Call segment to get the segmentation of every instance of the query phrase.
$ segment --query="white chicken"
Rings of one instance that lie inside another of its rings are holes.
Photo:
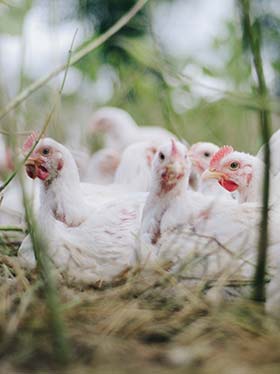
[[[199,143],[195,143],[190,147],[189,152],[189,156],[191,159],[194,171],[200,175],[209,167],[211,158],[219,149],[219,148],[216,144],[208,142],[197,142]]]
[[[0,134],[0,175],[2,175],[4,173],[13,169],[13,162],[12,160],[10,148],[6,146],[5,140],[3,136],[3,135]]]
[[[8,197],[14,195],[12,192],[15,189],[10,186],[9,188],[5,190],[5,194],[1,193],[0,216],[0,225],[13,224],[20,224],[23,218],[21,213],[14,209],[9,203],[7,204]],[[9,171],[13,169],[10,154],[6,145],[3,135],[0,134],[0,172],[1,176]],[[0,179],[0,184],[4,183]],[[13,202],[13,197],[12,200]]]
[[[1,194],[0,215],[0,225],[24,225],[24,218],[25,212],[23,204],[23,200],[22,189],[18,176],[16,176],[9,184],[4,190]],[[7,178],[14,171],[14,161],[12,158],[12,152],[10,148],[5,143],[3,137],[0,137],[0,149],[1,147],[0,156],[0,173],[5,174]],[[30,184],[30,182],[27,177],[23,177],[22,180],[26,191],[30,200],[35,208],[37,201],[35,195],[35,186]],[[2,184],[1,180],[0,184]]]
[[[225,273],[231,277],[239,275],[247,277],[253,274],[256,255],[256,249],[259,232],[259,225],[261,208],[258,204],[248,203],[240,204],[236,201],[212,196],[205,196],[187,189],[190,167],[190,161],[184,146],[180,143],[172,142],[161,147],[153,162],[152,185],[143,213],[141,231],[141,257],[146,258],[161,259],[169,261],[181,268],[186,261],[189,265],[187,275],[196,277],[209,276],[217,276]],[[277,228],[280,217],[279,209],[270,211],[270,247],[280,244],[277,232]]]
[[[271,173],[275,176],[280,172],[280,160],[279,156],[280,142],[280,130],[277,130],[271,137],[269,141],[271,157],[270,164],[270,169]],[[257,154],[257,157],[264,161],[264,146],[262,146]]]
[[[3,193],[3,198],[1,203],[0,212],[0,225],[25,225],[25,211],[23,203],[23,198],[22,187],[20,182],[17,176],[6,188]],[[28,199],[34,210],[36,210],[38,206],[38,190],[35,184],[31,185],[29,181],[26,177],[23,177],[23,181],[25,190],[27,194]]]
[[[91,203],[83,191],[83,186],[80,182],[77,167],[71,154],[64,146],[49,138],[40,140],[33,153],[26,163],[26,172],[32,179],[39,178],[41,187],[40,206],[38,221],[40,232],[47,245],[48,255],[56,268],[69,282],[77,284],[94,284],[102,282],[110,282],[136,262],[136,235],[139,228],[142,208],[147,194],[131,194],[130,197],[118,198],[104,205]],[[21,245],[18,255],[23,265],[30,268],[36,266],[30,238],[28,235]]]
[[[275,255],[276,265],[276,269],[275,273],[270,282],[267,286],[266,299],[266,311],[273,315],[277,317],[279,317],[280,307],[280,267],[279,254],[280,250],[278,247],[278,254],[277,258]]]
[[[120,164],[117,169],[114,180],[116,184],[124,185],[128,186],[131,191],[139,191],[144,192],[148,191],[150,187],[151,177],[151,166],[153,158],[158,148],[151,142],[147,142],[143,142],[135,143],[127,147],[124,151],[122,155]]]
[[[92,134],[102,133],[104,137],[104,146],[107,148],[111,148],[120,151],[124,150],[129,145],[135,142],[150,141],[157,145],[159,145],[165,142],[172,137],[175,136],[164,128],[147,126],[145,127],[139,127],[132,117],[125,111],[119,108],[109,107],[103,107],[95,112],[92,118],[91,117],[90,127]]]
[[[207,142],[199,142],[192,145],[189,151],[189,155],[191,159],[192,163],[192,169],[190,178],[196,178],[197,182],[196,190],[204,194],[212,195],[216,195],[223,196],[228,198],[232,198],[231,194],[223,188],[215,181],[210,179],[206,179],[202,178],[202,174],[209,168],[211,157],[220,149],[217,145]]]
[[[73,149],[69,148],[74,159],[77,165],[80,177],[82,179],[84,178],[87,172],[89,163],[90,161],[90,157],[89,153],[86,150],[76,149],[77,148]]]
[[[113,183],[116,171],[119,165],[120,161],[120,153],[113,149],[108,148],[104,148],[94,153],[92,157],[90,158],[85,176],[82,180],[89,183],[94,183],[98,184],[105,185]]]
[[[118,152],[114,150],[105,148],[97,152],[93,157],[88,172],[88,176],[85,180],[85,182],[100,184],[106,184],[108,189],[113,188],[127,193],[132,192],[145,192],[149,189],[151,177],[151,166],[152,160],[157,149],[151,142],[141,142],[132,144],[125,149],[121,156],[121,160]]]

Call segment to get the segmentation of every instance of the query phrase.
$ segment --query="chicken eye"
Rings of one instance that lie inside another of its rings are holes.
[[[163,160],[165,159],[165,155],[161,152],[159,153],[159,157],[162,161]]]
[[[42,150],[42,154],[44,155],[48,155],[50,151],[49,148],[45,148]]]
[[[240,165],[239,166],[239,162],[232,162],[230,165],[230,169],[234,170],[238,169]]]
[[[204,152],[204,156],[206,157],[210,157],[210,153],[208,152]]]

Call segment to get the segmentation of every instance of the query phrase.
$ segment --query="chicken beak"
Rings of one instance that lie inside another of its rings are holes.
[[[216,171],[215,169],[208,169],[201,175],[202,180],[212,179],[216,179],[220,180],[220,179],[225,177],[224,173]]]
[[[38,158],[30,156],[26,161],[25,164],[25,166],[36,166],[40,165],[40,162]]]
[[[170,176],[171,180],[175,179],[179,176],[183,175],[184,173],[184,164],[182,161],[178,160],[176,160],[168,165],[167,168],[168,173]]]

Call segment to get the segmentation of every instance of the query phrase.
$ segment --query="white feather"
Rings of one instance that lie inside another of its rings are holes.
[[[190,169],[186,160],[185,165],[186,170],[185,177],[170,191],[163,193],[161,186],[162,169],[159,159],[154,160],[152,186],[145,206],[142,221],[141,235],[142,245],[142,255],[147,257],[151,254],[159,259],[171,262],[176,265],[175,269],[180,268],[186,261],[189,265],[186,274],[193,277],[216,277],[229,272],[231,277],[243,276],[250,279],[254,271],[257,243],[259,236],[259,225],[261,214],[261,206],[256,203],[248,203],[240,204],[236,201],[212,196],[205,196],[197,192],[190,191],[186,187]],[[275,206],[270,212],[270,227],[269,246],[274,248],[270,261],[270,265],[274,265],[275,248],[279,247],[280,242],[277,232],[277,226],[280,219],[279,206]],[[160,152],[165,152],[166,162],[170,162],[170,149],[166,146],[160,148]],[[178,143],[177,147],[181,153],[181,160],[185,159]],[[154,243],[153,236],[156,232],[159,237]]]
[[[143,127],[139,127],[132,117],[125,111],[119,108],[109,107],[103,107],[95,112],[91,120],[91,127],[94,133],[103,133],[104,137],[104,145],[106,148],[110,148],[121,151],[131,144],[136,142],[147,141],[153,142],[155,145],[159,145],[171,138],[175,136],[163,128],[149,126]]]
[[[146,199],[146,194],[133,194],[107,202],[94,201],[94,198],[100,200],[99,196],[94,194],[95,189],[93,185],[80,184],[77,167],[69,151],[60,144],[47,138],[40,141],[37,147],[45,146],[52,147],[59,151],[63,159],[64,166],[53,180],[47,183],[41,182],[41,203],[38,220],[41,234],[47,244],[48,254],[55,267],[71,282],[85,284],[90,284],[102,281],[110,282],[119,274],[135,263],[136,259],[137,234],[140,222],[142,208]],[[26,267],[34,268],[34,257],[30,239],[25,239],[19,251],[19,256]]]

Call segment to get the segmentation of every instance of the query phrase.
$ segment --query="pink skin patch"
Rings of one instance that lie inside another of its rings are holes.
[[[13,170],[14,169],[14,165],[11,152],[10,148],[7,148],[6,151],[6,165],[9,170]]]
[[[54,212],[54,215],[55,219],[67,225],[65,214],[59,214],[56,212]]]
[[[105,174],[111,174],[115,172],[119,164],[120,160],[118,156],[119,155],[109,155],[103,160],[101,160],[100,165],[100,171]]]
[[[171,156],[175,157],[176,156],[179,154],[178,149],[177,151],[176,143],[174,139],[171,139],[172,148],[171,149]]]
[[[176,186],[178,181],[182,179],[184,177],[184,173],[181,173],[177,175],[175,179],[177,179],[172,183],[170,183],[170,178],[174,179],[174,176],[165,169],[161,176],[161,191],[165,193],[170,192]]]
[[[49,173],[47,169],[43,166],[41,164],[38,168],[37,173],[37,177],[42,180],[44,181],[49,177]]]
[[[64,164],[63,160],[61,158],[58,163],[57,170],[59,171],[63,168]]]
[[[171,191],[177,184],[177,182],[181,180],[184,176],[184,172],[179,173],[175,173],[175,172],[169,169],[169,167],[165,167],[161,175],[161,179],[160,183],[161,187],[161,192],[166,193]],[[182,163],[182,158],[177,148],[176,143],[174,139],[172,139],[171,142],[171,160],[177,160]]]
[[[224,157],[228,155],[234,151],[233,147],[229,146],[222,146],[212,157],[210,163],[210,169],[216,169],[220,162]]]
[[[199,219],[200,218],[204,220],[207,220],[209,217],[209,210],[204,210],[206,211],[202,211],[199,215]]]
[[[197,145],[193,146],[192,146],[189,152],[189,154],[192,164],[194,168],[197,173],[202,174],[205,170],[205,168],[201,162],[199,158],[200,156],[201,158],[200,154],[199,156],[194,152],[197,147]]]
[[[148,166],[151,167],[154,156],[156,154],[157,150],[157,148],[155,147],[151,147],[146,150],[146,158]]]
[[[201,175],[205,170],[205,169],[202,165],[199,160],[193,159],[192,161],[194,166]]]
[[[253,176],[252,173],[249,173],[246,178],[247,184],[248,187],[251,181]]]
[[[228,191],[231,192],[233,192],[237,190],[239,186],[234,182],[230,180],[227,180],[223,178],[222,178],[218,181],[220,185]]]

